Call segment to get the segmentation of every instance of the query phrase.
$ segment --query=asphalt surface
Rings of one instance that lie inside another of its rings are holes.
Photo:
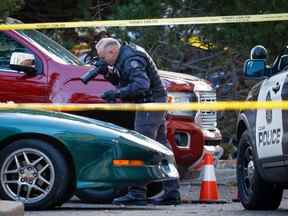
[[[288,191],[285,191],[281,205],[279,209],[275,211],[248,211],[243,208],[241,204],[232,202],[232,199],[236,197],[237,192],[236,188],[235,163],[231,163],[233,164],[228,166],[225,164],[218,164],[216,171],[216,174],[220,199],[227,202],[224,204],[196,204],[191,202],[197,201],[199,197],[201,178],[201,174],[191,180],[191,176],[181,181],[181,187],[180,187],[182,199],[185,203],[178,206],[156,206],[150,205],[141,207],[133,206],[122,206],[104,205],[88,204],[82,203],[75,197],[69,202],[65,204],[60,208],[47,211],[31,212],[26,212],[25,216],[79,216],[111,216],[115,215],[132,216],[142,216],[146,215],[153,216],[181,216],[185,215],[206,216],[244,216],[249,215],[253,216],[288,215]]]
[[[223,184],[221,181],[218,188],[221,199],[228,202],[224,204],[201,204],[189,203],[198,199],[200,188],[196,180],[192,182],[187,180],[181,183],[181,191],[182,199],[188,203],[177,206],[156,206],[150,205],[141,207],[133,206],[121,206],[105,205],[85,204],[76,199],[75,198],[61,207],[53,210],[37,212],[26,212],[25,215],[28,216],[74,216],[78,215],[85,216],[112,216],[116,215],[131,216],[142,216],[146,215],[153,216],[181,216],[185,215],[206,216],[244,216],[249,215],[253,216],[288,215],[288,194],[286,191],[280,207],[277,211],[249,211],[245,210],[240,203],[233,203],[232,200],[236,194],[236,187],[230,184]],[[234,176],[226,176],[225,178],[230,180]],[[223,170],[220,172],[223,178]],[[228,173],[230,173],[231,169]]]
[[[25,215],[50,216],[72,216],[76,215],[87,216],[105,216],[121,215],[126,216],[142,216],[146,215],[153,216],[181,216],[185,215],[206,216],[244,216],[249,215],[253,216],[288,215],[288,202],[287,198],[283,200],[281,206],[278,210],[274,211],[248,211],[243,208],[240,203],[233,203],[229,202],[225,204],[184,204],[177,206],[147,206],[139,207],[135,206],[125,207],[121,207],[110,205],[105,205],[83,204],[76,201],[71,202],[66,204],[60,208],[48,211],[36,212],[26,212]],[[226,191],[227,198],[230,193],[230,189]],[[221,192],[225,191],[225,188],[221,188]]]

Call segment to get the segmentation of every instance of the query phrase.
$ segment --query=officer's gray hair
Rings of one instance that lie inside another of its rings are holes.
[[[100,50],[104,50],[108,48],[109,47],[117,47],[118,49],[122,46],[121,45],[117,39],[112,38],[108,37],[109,38],[104,38],[99,41],[96,45],[96,49],[99,51]]]

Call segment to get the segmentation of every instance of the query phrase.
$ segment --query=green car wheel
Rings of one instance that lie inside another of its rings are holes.
[[[30,139],[24,139],[15,141],[10,144],[0,151],[0,157],[1,182],[0,187],[0,198],[8,200],[18,200],[24,203],[26,209],[46,209],[61,203],[63,197],[67,195],[69,187],[68,182],[69,177],[67,164],[62,154],[49,143],[40,140]]]

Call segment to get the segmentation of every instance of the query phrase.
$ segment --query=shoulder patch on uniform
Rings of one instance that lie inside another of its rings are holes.
[[[132,68],[136,68],[140,66],[140,63],[138,61],[134,60],[133,59],[130,63],[130,65]]]

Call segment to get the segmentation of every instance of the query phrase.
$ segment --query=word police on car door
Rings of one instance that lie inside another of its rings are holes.
[[[282,148],[283,140],[283,132],[282,111],[281,109],[265,110],[262,109],[257,111],[256,126],[256,138],[257,150],[259,158],[264,158],[268,157],[279,156],[283,154],[283,146]],[[259,102],[264,101],[273,101],[282,100],[281,94],[287,74],[288,73],[281,73],[270,78],[265,80],[262,84],[261,89],[259,93],[258,100]]]

